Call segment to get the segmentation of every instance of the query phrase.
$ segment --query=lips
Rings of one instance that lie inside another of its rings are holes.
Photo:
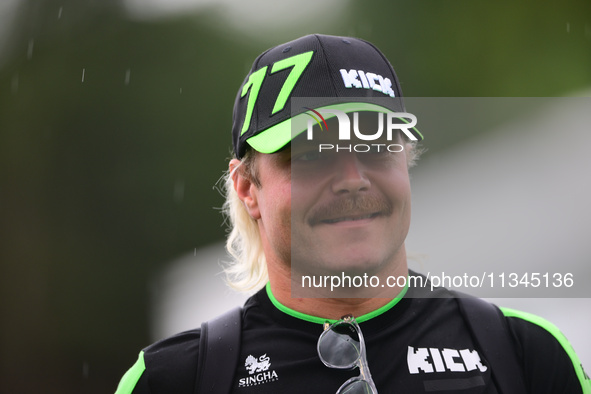
[[[326,224],[332,224],[349,221],[358,221],[368,219],[372,219],[380,215],[378,211],[373,213],[365,214],[354,214],[335,218],[325,219],[324,219],[319,222]]]

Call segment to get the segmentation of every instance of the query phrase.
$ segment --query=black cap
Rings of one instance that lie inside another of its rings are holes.
[[[249,146],[260,152],[267,153],[276,152],[290,142],[293,134],[289,130],[289,121],[291,117],[307,110],[303,107],[295,112],[291,107],[291,97],[335,98],[340,103],[370,103],[373,98],[379,98],[381,106],[396,112],[403,111],[402,94],[398,80],[393,68],[386,58],[372,43],[356,38],[342,37],[315,34],[302,37],[270,49],[258,56],[237,95],[234,106],[232,131],[234,152],[237,158],[242,158]],[[421,140],[423,136],[415,129],[413,133]]]

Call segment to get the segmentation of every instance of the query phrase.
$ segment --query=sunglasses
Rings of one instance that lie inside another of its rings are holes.
[[[324,323],[324,330],[318,339],[317,348],[318,353],[321,360],[327,367],[339,369],[352,369],[359,366],[360,371],[360,375],[352,378],[343,383],[335,394],[378,394],[375,384],[372,379],[367,362],[365,344],[361,330],[359,326],[352,315],[346,315],[336,322],[332,324],[328,322]]]

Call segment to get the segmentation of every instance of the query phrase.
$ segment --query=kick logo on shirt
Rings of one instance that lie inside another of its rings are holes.
[[[245,361],[245,367],[250,376],[239,379],[239,387],[248,387],[267,383],[278,380],[278,375],[275,370],[268,371],[271,366],[270,357],[265,354],[257,358],[250,354]]]
[[[481,372],[485,372],[488,368],[482,364],[480,356],[476,350],[463,349],[459,350],[446,348],[442,349],[434,348],[414,348],[409,345],[407,356],[408,369],[411,374],[443,372],[467,372],[477,369]]]

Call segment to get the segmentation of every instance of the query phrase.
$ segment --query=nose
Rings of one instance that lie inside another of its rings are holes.
[[[365,172],[365,168],[355,153],[338,153],[339,159],[336,166],[332,185],[332,189],[334,193],[339,195],[351,193],[356,193],[368,190],[370,186],[370,182]]]

